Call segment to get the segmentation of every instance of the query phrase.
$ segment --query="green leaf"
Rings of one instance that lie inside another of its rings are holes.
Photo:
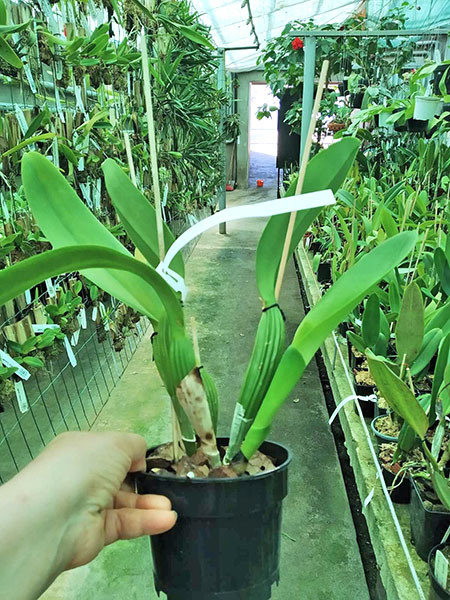
[[[182,36],[197,44],[205,46],[210,49],[214,50],[215,46],[205,37],[198,32],[194,27],[183,25],[177,23],[173,23],[174,27],[179,31]]]
[[[450,511],[450,487],[448,479],[444,475],[440,473],[433,469],[431,476],[434,489],[437,495],[444,506]]]
[[[422,441],[428,429],[428,417],[411,390],[400,378],[389,369],[385,362],[371,353],[368,353],[367,357],[370,371],[378,389],[389,405],[398,415],[402,417],[415,432]]]
[[[32,121],[29,126],[23,138],[28,138],[34,134],[41,126],[49,122],[49,111],[47,107],[44,107]]]
[[[450,296],[450,266],[448,262],[445,254],[442,248],[437,247],[434,252],[434,260],[437,274],[441,283],[442,288],[447,296]]]
[[[134,292],[129,305],[153,319],[156,313],[161,319],[164,313],[163,304],[167,311],[181,323],[183,318],[180,302],[171,288],[153,268],[133,258],[126,253],[120,252],[100,245],[78,245],[59,248],[28,258],[0,271],[0,306],[18,296],[26,290],[51,277],[74,271],[82,271],[89,274],[96,271],[108,273],[111,281],[116,273],[118,281],[128,281],[130,286],[139,283],[139,287],[132,288]],[[121,285],[106,291],[123,302],[130,300],[129,294],[123,294]]]
[[[343,183],[354,160],[360,144],[359,140],[349,137],[320,152],[312,158],[307,167],[302,193],[312,192],[324,189],[331,189],[335,194]],[[256,276],[259,293],[267,307],[276,302],[274,294],[276,281],[290,214],[274,216],[270,218],[259,241],[256,258]],[[297,214],[291,246],[292,253],[310,225],[320,212],[321,208],[300,211]],[[297,182],[295,178],[285,196],[291,196],[295,194]]]
[[[29,26],[31,22],[30,20],[21,24],[13,25],[0,25],[0,36],[3,36],[8,34],[17,33],[22,31],[29,27]]]
[[[412,251],[417,241],[417,234],[411,230],[388,239],[361,258],[357,263],[341,276],[310,311],[299,325],[292,343],[288,348],[282,358],[253,425],[249,431],[241,449],[246,458],[250,458],[266,437],[276,413],[301,376],[315,353],[326,338],[362,300],[372,288]]]
[[[436,328],[442,329],[444,337],[450,332],[450,300],[448,299],[445,304],[435,311],[433,316],[427,323],[425,328],[425,332],[429,331]]]
[[[442,338],[442,329],[433,329],[424,335],[422,347],[419,354],[410,367],[411,375],[415,376],[428,366],[432,358],[433,358],[437,351]]]
[[[23,67],[23,64],[20,58],[6,40],[0,37],[0,57],[4,60],[9,64],[19,69]]]
[[[445,369],[449,363],[450,355],[450,333],[448,333],[441,341],[438,352],[432,385],[430,413],[429,418],[430,425],[433,425],[436,415],[435,410],[435,406],[439,391],[444,380]]]
[[[406,354],[406,364],[411,365],[414,360],[418,355],[422,346],[424,331],[424,309],[421,290],[415,282],[411,282],[405,290],[396,328],[395,333],[398,359],[401,363]]]
[[[105,178],[106,188],[114,206],[118,212],[121,220],[128,234],[136,246],[151,265],[155,267],[160,263],[155,209],[150,203],[136,188],[118,164],[113,159],[107,159],[102,166]],[[171,268],[184,277],[184,265],[182,254],[178,253],[171,264]],[[172,233],[165,223],[163,223],[164,233],[165,251],[169,248],[175,239]]]
[[[7,23],[7,13],[6,6],[4,0],[0,0],[0,25],[6,25]]]
[[[350,342],[354,348],[360,352],[360,353],[365,354],[366,346],[364,343],[363,338],[360,336],[351,331],[347,331],[347,337]]]
[[[365,347],[372,347],[377,342],[380,332],[380,308],[378,296],[374,293],[368,298],[362,318],[362,325],[361,329],[362,337],[364,341]]]
[[[40,358],[27,356],[22,359],[22,363],[24,363],[29,366],[37,368],[42,368],[44,365],[43,361]]]
[[[2,156],[3,158],[12,154],[16,152],[29,145],[56,137],[56,133],[46,133],[35,136],[26,139],[14,147],[3,153]]]
[[[38,153],[30,152],[22,158],[22,180],[29,205],[40,228],[54,247],[89,244],[94,240],[97,244],[131,257],[131,255],[112,234],[107,231],[82,202],[58,170],[50,161]],[[83,274],[91,281],[126,304],[158,321],[165,312],[156,291],[140,278],[134,275],[106,268],[89,268]],[[137,301],[137,297],[142,298],[149,295],[145,302]]]
[[[398,228],[395,221],[390,212],[386,207],[383,207],[381,213],[381,222],[386,233],[388,237],[392,237],[398,233]]]

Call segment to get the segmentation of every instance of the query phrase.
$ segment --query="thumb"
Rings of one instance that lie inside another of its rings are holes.
[[[163,533],[169,530],[175,525],[177,518],[177,513],[174,511],[150,509],[121,508],[119,509],[107,509],[105,512],[105,545],[111,544],[118,540],[132,539],[146,535],[154,535]]]

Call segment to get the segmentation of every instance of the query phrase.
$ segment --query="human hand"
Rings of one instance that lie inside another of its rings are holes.
[[[46,565],[40,569],[45,580],[43,590],[61,571],[85,564],[94,558],[104,546],[117,540],[161,533],[172,528],[176,521],[176,513],[172,511],[170,501],[163,496],[151,495],[138,495],[123,489],[123,482],[128,473],[145,469],[146,442],[140,435],[124,433],[90,433],[75,432],[62,434],[53,440],[41,454],[12,480],[0,488],[0,516],[5,491],[13,502],[21,526],[25,525],[22,551],[34,553],[44,544],[41,554]],[[15,527],[17,549],[20,555],[21,544]],[[0,536],[3,529],[0,520]]]

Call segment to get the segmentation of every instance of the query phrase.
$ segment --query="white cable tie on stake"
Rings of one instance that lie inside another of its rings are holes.
[[[349,401],[354,400],[369,401],[375,403],[377,402],[377,397],[374,393],[368,396],[360,396],[351,394],[339,403],[339,404],[333,412],[328,422],[329,425],[331,425],[340,411]]]
[[[222,223],[249,218],[269,217],[276,215],[290,213],[312,208],[316,208],[335,204],[335,199],[332,190],[323,190],[315,192],[288,197],[280,201],[279,199],[265,202],[228,208],[202,220],[191,227],[175,240],[168,250],[164,259],[158,266],[156,270],[174,290],[182,293],[183,301],[186,297],[187,291],[183,278],[169,268],[174,257],[191,241],[206,231]]]
[[[374,486],[366,497],[363,503],[363,507],[364,509],[367,508],[373,497],[375,492],[375,488]],[[376,476],[376,480],[380,479],[379,478],[379,475],[377,471]]]

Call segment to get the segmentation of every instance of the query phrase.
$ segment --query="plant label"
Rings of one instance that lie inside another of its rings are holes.
[[[17,369],[15,373],[19,377],[24,380],[28,380],[30,377],[29,371],[22,366],[16,361],[7,353],[1,350],[0,351],[0,359],[4,366],[9,367],[14,367]]]
[[[136,328],[139,335],[142,335],[143,331],[142,333],[142,327],[140,323],[141,322],[137,322],[136,324]]]
[[[16,397],[18,402],[19,409],[21,413],[25,413],[29,410],[29,406],[25,390],[22,381],[15,381],[14,384]]]
[[[32,72],[28,63],[24,62],[23,69],[28,81],[31,90],[33,94],[37,94],[37,91],[35,83]]]
[[[91,317],[94,322],[97,320],[98,308],[99,307],[95,306],[94,305],[92,313],[92,317]]]
[[[15,107],[15,114],[20,128],[23,136],[24,136],[28,129],[28,125],[23,112],[20,106],[16,104]]]
[[[3,193],[0,193],[0,201],[2,212],[6,221],[9,222],[10,220],[10,214],[6,203],[4,197]]]
[[[87,327],[86,311],[85,307],[82,307],[79,313],[78,318],[79,323],[82,329],[86,329]]]
[[[77,362],[76,358],[69,341],[66,335],[64,338],[64,343],[66,351],[69,361],[72,366],[73,367],[77,366]]]
[[[57,329],[60,327],[56,324],[32,324],[32,328],[34,333],[42,333],[47,329]]]
[[[27,304],[30,304],[32,300],[31,298],[31,294],[30,289],[26,290],[25,291],[25,300]]]
[[[55,287],[51,278],[47,279],[46,278],[45,282],[48,294],[50,298],[52,298],[56,297],[56,291]]]
[[[87,115],[82,98],[81,91],[81,87],[76,84],[74,84],[75,95],[77,108],[86,116]]]
[[[52,142],[53,164],[58,168],[60,167],[59,154],[58,139],[59,138],[55,137]]]
[[[441,543],[446,543],[450,535],[450,526],[449,526],[441,541]]]
[[[55,97],[55,101],[58,114],[62,123],[65,123],[65,118],[60,99],[59,90],[57,85],[55,81],[54,91]]]
[[[441,551],[437,549],[435,557],[434,574],[439,584],[446,590],[447,585],[448,573],[449,564],[447,559]]]
[[[109,331],[110,329],[109,321],[106,313],[106,309],[103,303],[101,301],[99,304],[100,313],[102,320],[103,318],[103,323],[105,331]]]
[[[72,335],[71,340],[71,344],[72,346],[76,346],[79,340],[80,332],[81,330],[79,329]]]

